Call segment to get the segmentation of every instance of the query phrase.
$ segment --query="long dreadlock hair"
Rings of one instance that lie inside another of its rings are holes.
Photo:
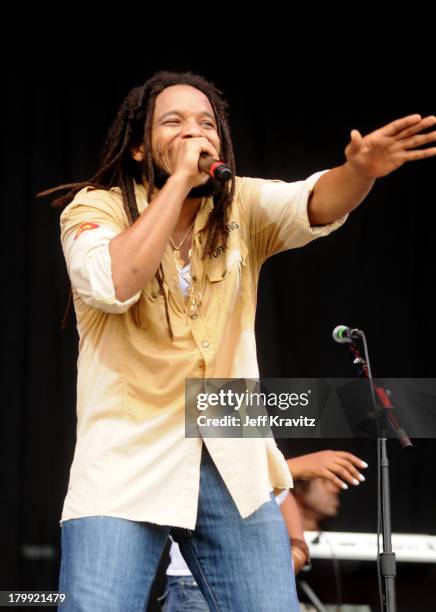
[[[227,232],[228,208],[234,198],[236,168],[228,118],[228,104],[216,86],[199,75],[188,72],[178,72],[160,71],[142,85],[132,89],[122,103],[108,132],[96,172],[88,181],[61,185],[36,195],[45,196],[60,190],[69,190],[66,194],[53,200],[52,207],[62,207],[70,203],[78,191],[87,186],[108,190],[115,186],[121,189],[124,208],[130,225],[134,223],[139,215],[135,194],[134,183],[142,184],[145,178],[147,186],[147,201],[151,201],[154,191],[154,168],[151,145],[152,123],[156,97],[167,87],[177,85],[189,85],[203,92],[208,98],[215,116],[221,147],[220,159],[232,169],[232,181],[224,184],[211,179],[214,205],[207,222],[207,239],[202,255],[202,259],[215,248],[219,239],[227,246],[228,230]],[[161,263],[155,274],[164,301],[166,318],[171,341],[174,337],[168,307],[168,299],[163,286],[164,274]],[[134,160],[131,154],[132,149],[138,149],[142,143],[145,151],[144,160],[140,162]],[[72,290],[70,289],[69,299],[61,326],[65,327],[72,302]],[[139,309],[134,314],[135,323],[140,325]]]

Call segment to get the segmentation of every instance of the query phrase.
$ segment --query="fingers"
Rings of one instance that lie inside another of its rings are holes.
[[[366,463],[359,458],[348,452],[342,451],[325,450],[301,456],[288,460],[288,466],[293,476],[308,479],[320,477],[329,479],[338,487],[342,489],[348,488],[346,482],[353,485],[357,485],[365,480],[365,477],[357,470],[368,467]]]
[[[355,129],[351,130],[350,135],[351,140],[348,146],[349,152],[350,154],[354,154],[358,152],[360,148],[362,140],[362,136],[358,130]]]
[[[210,178],[209,173],[201,171],[199,167],[199,159],[202,153],[218,159],[218,153],[212,143],[206,137],[190,137],[179,139],[174,143],[173,148],[169,150],[169,155],[165,167],[172,173],[180,171],[187,174],[194,187],[204,184]]]
[[[201,147],[201,153],[206,153],[211,156],[219,160],[219,156],[218,152],[209,140],[208,140],[204,137],[198,137],[194,139],[191,140],[197,140]]]
[[[401,145],[406,149],[413,148],[436,141],[436,131],[434,131],[429,133],[421,135],[412,136],[408,138],[400,140]]]
[[[338,465],[333,465],[335,466],[330,466],[328,470],[324,473],[323,478],[325,478],[332,482],[339,489],[345,490],[349,488],[347,482],[351,485],[356,486],[360,485],[360,478],[358,479],[354,477],[348,472],[346,468]],[[365,480],[365,478],[361,475],[359,476]]]
[[[355,467],[363,468],[367,467],[367,464],[357,457],[350,453],[343,451],[333,451],[335,460],[329,465],[329,469],[338,476],[342,477],[342,480],[356,486],[365,481],[365,477]]]
[[[412,151],[407,151],[405,154],[405,161],[413,161],[427,158],[431,157],[436,156],[436,147],[432,148],[430,148],[422,150]]]
[[[365,477],[354,467],[352,463],[344,459],[337,458],[337,465],[330,468],[337,474],[341,476],[345,480],[351,484],[357,486],[361,482],[365,481]]]
[[[333,471],[328,470],[327,469],[322,477],[326,479],[333,483],[338,489],[339,490],[344,490],[348,489],[348,485],[336,475]]]
[[[364,461],[358,457],[349,452],[345,451],[333,451],[334,453],[344,459],[346,459],[358,467],[363,468],[367,468],[368,464]]]
[[[363,475],[359,474],[355,468],[348,463],[340,464],[338,459],[338,463],[329,466],[329,470],[341,479],[342,482],[347,482],[355,486],[359,485],[362,478],[364,479]]]
[[[421,115],[417,114],[413,114],[391,122],[378,130],[377,131],[381,132],[385,136],[397,136],[401,132],[406,129],[412,126],[415,126],[421,122]]]
[[[436,124],[436,116],[432,115],[424,118],[418,123],[410,127],[409,127],[397,134],[397,138],[402,139],[408,138],[409,136],[413,135],[422,130],[430,127]]]
[[[206,153],[214,157],[218,158],[218,153],[214,146],[207,138],[203,137],[191,137],[187,138],[181,139],[173,145],[179,150],[186,150],[195,151],[199,155],[202,153]]]

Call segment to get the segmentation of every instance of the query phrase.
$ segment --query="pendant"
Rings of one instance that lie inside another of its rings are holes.
[[[201,293],[197,290],[195,290],[192,286],[186,299],[186,310],[187,314],[191,316],[196,313],[199,306],[201,302]]]
[[[183,264],[184,264],[183,260],[181,258],[180,250],[176,249],[173,252],[174,260],[175,258],[176,266],[178,271],[181,271],[184,266]]]
[[[185,266],[185,261],[182,259],[181,254],[179,249],[175,249],[174,251],[173,249],[173,255],[176,263],[176,267],[178,271],[181,271]],[[190,248],[188,254],[188,262],[191,258],[191,256],[192,248]]]

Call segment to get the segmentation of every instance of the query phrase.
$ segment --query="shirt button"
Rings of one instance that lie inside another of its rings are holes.
[[[204,341],[203,340],[202,345],[204,348],[208,348],[209,347],[209,343],[208,341]]]
[[[191,319],[195,319],[198,318],[198,314],[196,313],[195,313],[191,315]]]

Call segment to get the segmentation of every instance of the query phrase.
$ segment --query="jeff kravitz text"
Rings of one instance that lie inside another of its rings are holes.
[[[266,413],[266,407],[275,407],[282,411],[297,408],[304,408],[308,407],[311,390],[303,393],[263,393],[249,392],[247,388],[243,393],[236,392],[231,389],[222,389],[217,392],[211,393],[198,393],[196,399],[196,408],[200,411],[212,410],[212,414],[201,414],[196,417],[197,427],[218,427],[223,428],[242,427],[246,428],[285,427],[301,428],[316,427],[316,419],[301,414],[284,416],[270,414]],[[231,410],[232,414],[217,414],[217,410],[221,411],[221,409]]]
[[[205,415],[200,415],[197,419],[198,426],[203,427],[236,427],[240,426],[259,427],[271,426],[282,427],[316,427],[316,419],[305,416],[301,416],[297,418],[288,418],[270,415],[259,415],[253,418],[245,414],[245,420],[236,415],[225,415],[221,417],[208,417]]]

